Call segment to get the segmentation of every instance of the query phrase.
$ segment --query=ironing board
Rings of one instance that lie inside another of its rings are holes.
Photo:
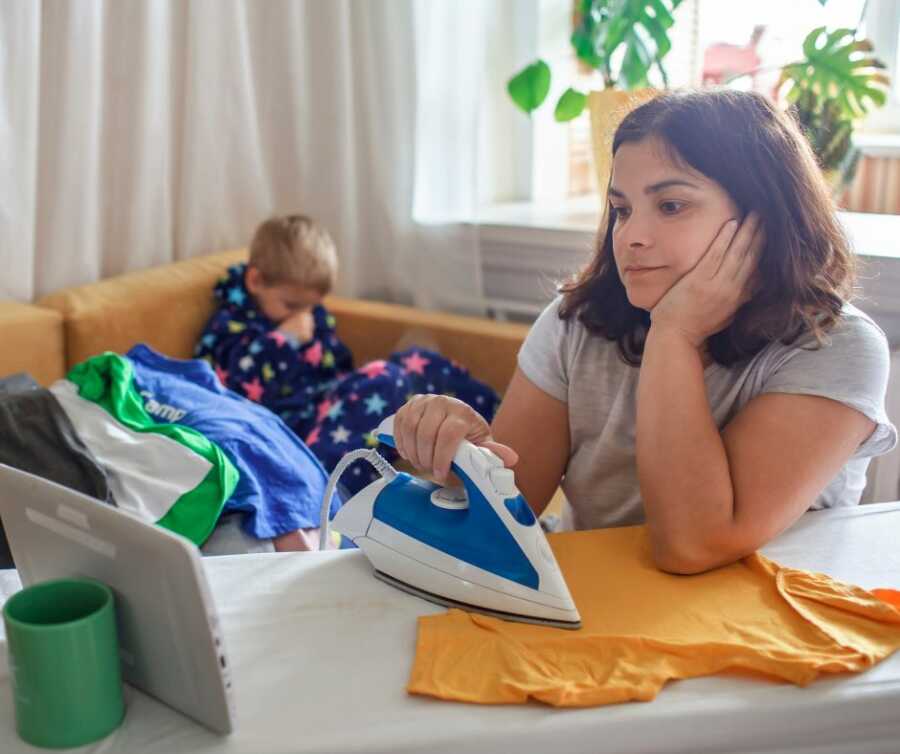
[[[227,752],[235,754],[274,754],[348,752],[558,753],[713,752],[824,754],[900,751],[900,652],[864,674],[821,680],[804,689],[760,680],[717,677],[670,683],[654,702],[562,711],[540,705],[492,707],[451,703],[407,695],[404,689],[413,656],[417,616],[441,610],[375,580],[361,553],[347,551],[322,553],[260,554],[205,559],[231,659],[238,706],[238,730],[222,739],[145,695],[126,687],[127,716],[122,728],[87,751],[136,754],[168,754],[172,752]],[[822,571],[865,587],[900,587],[900,502],[810,513],[763,551],[786,565]],[[18,740],[13,727],[11,694],[4,639],[0,643],[0,752],[15,754],[36,751]],[[0,571],[0,603],[20,587],[15,571]]]

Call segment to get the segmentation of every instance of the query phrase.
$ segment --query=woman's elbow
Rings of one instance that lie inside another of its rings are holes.
[[[675,575],[697,575],[739,561],[746,553],[731,548],[719,547],[710,547],[694,545],[688,546],[666,543],[653,543],[652,550],[652,555],[655,566],[661,571]]]
[[[710,570],[715,567],[704,561],[667,552],[663,553],[654,551],[653,559],[656,567],[661,571],[675,575],[696,575]]]

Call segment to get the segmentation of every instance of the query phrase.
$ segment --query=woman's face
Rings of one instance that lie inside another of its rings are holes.
[[[650,311],[670,288],[697,263],[724,224],[731,218],[741,219],[736,205],[720,185],[697,171],[674,164],[657,139],[622,144],[614,157],[609,200],[616,213],[613,235],[613,251],[618,272],[632,305]]]

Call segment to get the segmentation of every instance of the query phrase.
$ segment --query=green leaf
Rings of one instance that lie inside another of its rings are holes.
[[[508,92],[515,104],[525,112],[529,114],[543,103],[549,93],[551,77],[549,66],[542,60],[538,60],[527,66],[509,80],[507,87]]]
[[[627,89],[646,85],[649,71],[654,65],[659,69],[664,82],[668,80],[661,60],[672,50],[668,32],[674,23],[673,13],[683,0],[583,0],[579,3],[580,21],[573,33],[571,41],[578,57],[589,66],[602,72],[608,86],[619,79]],[[624,44],[621,69],[616,76],[612,71],[612,61]]]
[[[814,97],[820,108],[830,101],[838,103],[842,118],[853,120],[864,116],[872,106],[882,106],[886,100],[886,89],[888,85],[882,72],[883,64],[869,54],[872,44],[866,40],[855,40],[853,29],[842,28],[829,32],[823,27],[819,27],[808,34],[803,43],[804,58],[783,68],[778,87],[779,91],[787,86],[786,96],[789,102],[796,102],[804,94]]]
[[[620,7],[614,15],[608,21],[602,48],[602,53],[610,57],[614,54],[619,45],[623,43],[625,37],[634,26],[636,22],[632,0],[619,0]]]
[[[603,67],[604,62],[604,58],[597,55],[594,51],[594,43],[590,34],[583,25],[579,25],[573,33],[570,41],[576,53],[577,57],[593,69],[599,69]]]
[[[562,122],[571,120],[579,116],[583,111],[587,101],[586,95],[570,87],[563,94],[558,101],[554,113],[555,121]]]
[[[607,45],[606,41],[609,31],[609,4],[607,0],[583,0],[580,5],[579,11],[581,15],[580,21],[573,33],[571,41],[578,57],[586,64],[592,68],[600,70],[607,76],[609,67],[609,61],[605,51]],[[623,0],[611,0],[617,4]]]
[[[648,85],[647,75],[653,62],[653,58],[647,47],[634,29],[628,36],[625,56],[622,63],[621,76],[626,88],[634,89]]]
[[[667,30],[673,26],[675,21],[672,14],[682,0],[674,0],[671,4],[671,9],[661,0],[649,0],[647,7],[653,11],[652,16],[655,20]],[[645,15],[651,15],[648,10]]]
[[[648,17],[645,21],[644,26],[647,32],[654,42],[656,48],[654,58],[662,58],[671,50],[671,43],[664,27],[654,18]]]

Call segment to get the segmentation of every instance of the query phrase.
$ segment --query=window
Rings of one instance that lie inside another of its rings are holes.
[[[831,0],[823,8],[818,0],[755,0],[749,3],[722,2],[718,0],[684,0],[676,11],[676,22],[670,31],[672,49],[664,61],[672,87],[730,82],[731,86],[771,93],[779,75],[778,67],[798,57],[804,37],[817,26],[859,28],[860,34],[873,40],[877,55],[887,66],[892,83],[888,105],[873,112],[859,127],[860,132],[900,134],[900,0]],[[566,125],[553,122],[551,103],[534,120],[534,176],[540,175],[543,183],[534,186],[534,200],[541,201],[591,193],[597,189],[592,167],[589,118],[586,114]],[[573,0],[545,0],[540,7],[539,51],[563,81],[554,87],[548,100],[552,103],[575,75],[583,87],[597,86],[590,73],[579,73],[575,56],[567,40],[572,21]]]

